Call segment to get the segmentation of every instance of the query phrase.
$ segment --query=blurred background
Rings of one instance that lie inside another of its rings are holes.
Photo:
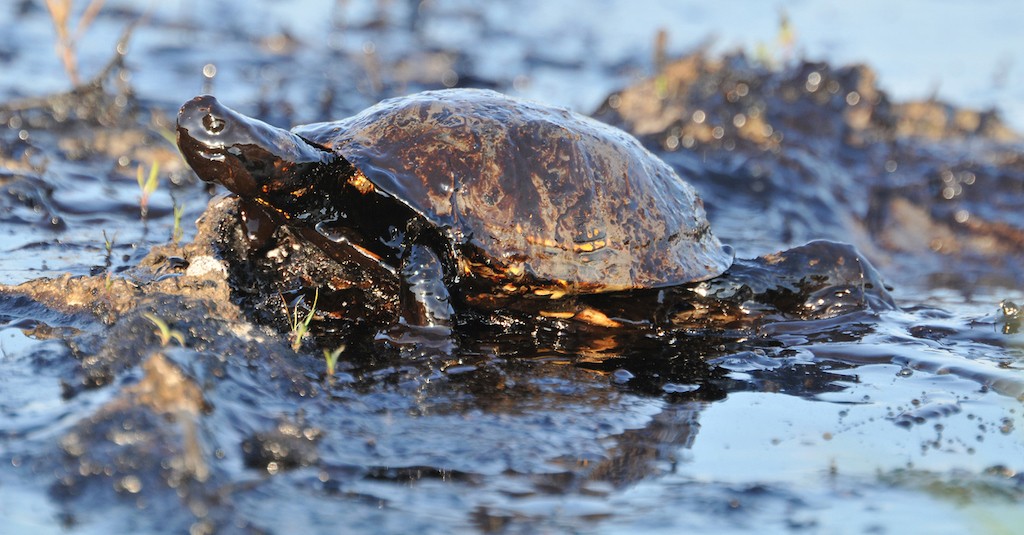
[[[879,75],[881,88],[900,100],[938,97],[956,104],[982,108],[998,106],[1012,125],[1024,128],[1024,38],[1019,33],[1024,7],[1016,0],[955,1],[951,0],[859,1],[818,0],[721,2],[602,0],[548,2],[540,0],[507,0],[483,4],[466,0],[314,0],[231,2],[176,0],[153,2],[106,0],[95,20],[81,28],[76,19],[90,4],[88,0],[73,2],[71,24],[82,77],[93,75],[109,60],[116,40],[127,25],[137,23],[127,56],[136,92],[149,101],[176,103],[204,89],[215,90],[229,101],[251,102],[282,86],[299,98],[317,99],[344,76],[366,76],[370,85],[413,81],[464,85],[483,84],[590,113],[610,92],[654,71],[658,47],[672,57],[704,47],[716,53],[740,50],[784,62],[800,59],[823,60],[836,65],[867,62]],[[0,100],[65,90],[69,83],[54,48],[55,30],[42,0],[11,0],[0,7]],[[206,85],[201,75],[206,64],[215,67],[215,82]]]

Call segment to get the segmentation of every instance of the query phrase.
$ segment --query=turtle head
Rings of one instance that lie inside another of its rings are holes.
[[[337,158],[332,152],[310,143],[290,132],[245,116],[221,104],[213,96],[203,95],[186,102],[179,111],[177,122],[177,143],[188,164],[203,181],[219,183],[243,198],[261,200],[280,209],[287,208],[278,204],[281,199],[298,196],[311,185],[310,180],[322,175],[320,170]]]

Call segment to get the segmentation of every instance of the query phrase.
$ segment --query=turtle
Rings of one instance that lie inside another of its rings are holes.
[[[445,89],[386,99],[349,118],[282,129],[238,113],[207,94],[184,103],[177,117],[177,143],[187,163],[203,181],[219,183],[243,199],[265,207],[287,225],[315,231],[321,248],[334,258],[359,258],[368,268],[381,268],[400,278],[403,303],[400,321],[415,325],[444,326],[450,324],[455,306],[494,308],[514,303],[531,303],[538,313],[616,327],[616,321],[593,309],[574,309],[572,296],[664,288],[707,280],[723,274],[733,262],[733,251],[712,233],[703,203],[694,188],[630,134],[581,114],[484,89]]]

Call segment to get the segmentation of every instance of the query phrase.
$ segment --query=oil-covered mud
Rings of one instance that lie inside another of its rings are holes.
[[[699,53],[673,59],[646,52],[624,64],[598,47],[541,46],[508,19],[508,6],[480,8],[437,2],[409,10],[384,3],[323,8],[332,23],[326,34],[260,26],[246,12],[224,18],[216,5],[140,14],[129,4],[107,3],[90,30],[126,38],[79,50],[84,82],[71,92],[36,91],[64,73],[38,74],[33,58],[50,45],[47,13],[31,1],[0,9],[13,37],[0,37],[0,65],[21,77],[0,82],[0,236],[0,517],[11,532],[460,532],[1014,532],[1023,518],[1024,337],[1020,334],[1024,252],[1022,139],[998,114],[929,101],[900,101],[881,90],[870,67]],[[626,322],[617,329],[505,310],[459,310],[451,337],[420,330],[380,329],[397,315],[397,283],[373,279],[311,245],[301,229],[269,226],[257,208],[196,181],[169,139],[177,106],[200,91],[211,91],[280,126],[348,116],[386,96],[454,85],[525,91],[531,81],[601,79],[608,89],[594,116],[631,132],[693,185],[705,200],[714,233],[737,250],[737,261],[722,277],[677,288],[579,298]],[[161,183],[144,201],[135,177],[156,165]],[[258,3],[260,18],[288,19],[278,8]],[[335,371],[328,373],[325,353],[341,349]],[[620,76],[630,70],[647,73],[629,84]],[[310,335],[295,334],[309,316]],[[469,45],[451,35],[475,35]]]

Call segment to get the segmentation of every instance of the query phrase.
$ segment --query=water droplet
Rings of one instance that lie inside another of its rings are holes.
[[[812,72],[807,76],[807,80],[805,84],[805,89],[809,92],[814,92],[818,89],[822,79],[821,74],[817,72]]]
[[[525,91],[530,85],[530,77],[523,75],[518,75],[513,80],[513,88],[517,91]],[[617,109],[621,103],[621,97],[618,95],[609,96],[609,104],[613,109]]]
[[[857,105],[860,101],[860,95],[855,91],[850,91],[846,96],[846,102],[849,106],[853,106]]]
[[[450,88],[455,87],[459,80],[458,74],[452,69],[448,69],[442,74],[441,81],[444,86]]]
[[[205,78],[210,79],[214,78],[217,73],[217,68],[213,63],[209,63],[204,65],[202,69],[202,73]]]
[[[612,374],[612,382],[618,384],[623,384],[629,381],[635,377],[632,373],[625,369],[620,369],[615,370]]]
[[[120,484],[121,488],[122,488],[129,493],[135,494],[141,491],[142,487],[142,482],[137,476],[133,475],[128,475],[121,479]]]

